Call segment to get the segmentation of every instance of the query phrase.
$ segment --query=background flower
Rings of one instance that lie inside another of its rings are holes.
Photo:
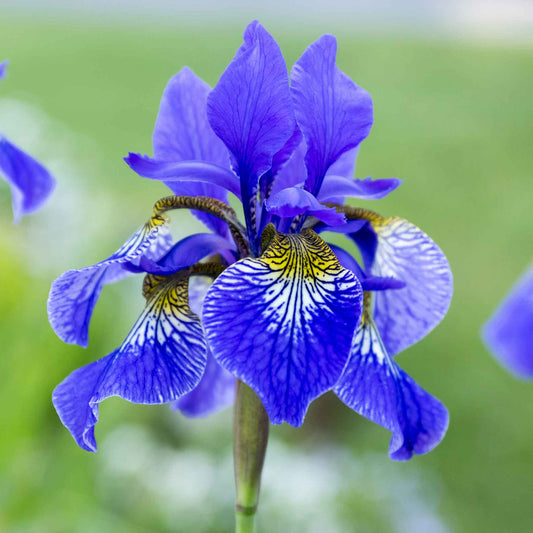
[[[16,224],[23,215],[30,214],[40,208],[49,197],[55,186],[55,181],[47,169],[40,163],[0,134],[0,177],[5,178],[11,189],[13,215]],[[2,61],[0,65],[0,80],[5,77],[7,69],[7,61]]]

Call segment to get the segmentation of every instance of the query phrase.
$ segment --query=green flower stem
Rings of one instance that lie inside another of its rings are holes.
[[[258,504],[262,471],[268,439],[269,425],[269,418],[260,400],[253,390],[238,379],[234,416],[234,459],[236,494],[236,533],[253,533],[255,529],[255,516]]]

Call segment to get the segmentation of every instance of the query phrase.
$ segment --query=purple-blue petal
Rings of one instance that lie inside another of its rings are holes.
[[[193,265],[205,257],[218,253],[222,250],[235,250],[235,244],[219,235],[208,233],[199,233],[187,237],[177,242],[164,256],[157,260],[151,259],[145,256],[141,257],[138,266],[133,268],[128,268],[134,272],[145,272],[153,274],[169,274]]]
[[[346,197],[362,199],[380,199],[386,196],[400,185],[402,181],[396,178],[372,180],[371,178],[367,178],[359,180],[347,179],[341,176],[327,174],[317,197],[319,201],[324,202],[344,203]]]
[[[305,188],[314,194],[319,192],[323,179],[331,165],[344,153],[357,147],[369,134],[372,124],[373,117],[371,97],[365,90],[359,87],[335,65],[337,46],[335,38],[330,35],[324,35],[308,47],[302,56],[293,67],[291,73],[291,88],[295,110],[296,119],[307,143],[306,163],[308,172]]]
[[[328,242],[328,245],[334,253],[342,267],[347,269],[353,272],[357,277],[362,284],[366,276],[363,271],[356,259],[348,252],[342,248],[338,246]]]
[[[291,154],[290,158],[279,171],[273,182],[271,194],[274,194],[286,188],[299,185],[303,186],[305,182],[307,174],[305,159],[307,148],[306,142],[302,139],[298,145]],[[342,154],[330,167],[326,175],[325,180],[327,181],[330,176],[341,177],[352,180],[355,168],[355,160],[359,146]]]
[[[171,241],[168,226],[165,224],[152,227],[145,225],[132,235],[122,247],[108,258],[92,266],[67,271],[52,283],[47,306],[49,321],[56,334],[65,342],[71,344],[78,344],[84,347],[88,346],[88,328],[93,311],[104,284],[116,282],[130,273],[122,267],[126,263],[138,264],[144,254],[153,259],[158,259],[168,248]]]
[[[318,224],[312,228],[319,234],[325,232],[332,232],[346,234],[350,234],[358,232],[365,226],[369,223],[364,220],[348,220],[345,224],[338,226],[328,226],[324,224]]]
[[[338,157],[338,158],[329,168],[326,177],[330,175],[335,176],[343,177],[347,179],[353,179],[355,172],[356,161],[360,147],[360,144],[354,148],[348,150]]]
[[[70,432],[80,447],[88,451],[97,451],[93,428],[98,420],[99,403],[110,396],[118,396],[133,403],[146,404],[158,404],[170,402],[189,392],[199,383],[206,367],[206,346],[199,318],[190,309],[187,303],[187,280],[178,281],[168,280],[156,287],[147,302],[147,306],[120,348],[100,360],[74,371],[53,392],[53,402],[62,422]]]
[[[10,185],[12,196],[12,205],[15,223],[19,221],[22,216],[30,214],[41,208],[52,192],[55,186],[55,180],[44,166],[9,141],[4,137],[0,136],[0,174]]]
[[[301,214],[312,215],[326,224],[332,226],[345,224],[345,216],[341,213],[337,213],[335,208],[322,206],[313,195],[301,187],[290,187],[275,194],[266,200],[265,204],[267,209],[271,214],[286,218],[290,218]]]
[[[8,62],[9,61],[5,60],[0,63],[0,80],[5,77],[7,68]]]
[[[282,168],[278,172],[276,177],[273,181],[272,188],[270,194],[271,196],[284,189],[296,186],[300,186],[303,187],[307,174],[307,170],[305,164],[305,156],[307,149],[306,142],[302,139]]]
[[[302,133],[296,124],[293,134],[291,136],[283,146],[272,158],[272,165],[270,171],[269,171],[271,175],[274,179],[291,157],[294,152],[301,143],[303,139]]]
[[[186,416],[192,418],[206,417],[230,406],[234,403],[235,397],[236,382],[234,376],[217,363],[213,356],[208,351],[207,360],[207,364],[204,375],[197,386],[191,391],[171,404],[171,409],[180,411]]]
[[[341,265],[345,268],[352,271],[357,277],[360,280],[363,291],[375,291],[401,289],[406,286],[405,282],[389,277],[366,276],[366,275],[357,261],[351,254],[342,248],[328,242],[327,244],[335,254]]]
[[[175,162],[194,160],[204,161],[229,168],[229,155],[227,149],[210,127],[207,116],[207,98],[211,90],[210,86],[192,72],[188,67],[184,67],[181,71],[170,79],[163,93],[153,134],[154,159],[162,161]]]
[[[374,291],[397,290],[406,287],[406,283],[405,282],[392,277],[368,276],[361,281],[362,287],[364,291]]]
[[[365,270],[368,275],[383,278],[393,278],[406,284],[404,288],[388,291],[380,291],[375,294],[374,318],[388,352],[393,355],[407,348],[421,339],[440,323],[449,308],[453,292],[453,277],[447,260],[444,254],[431,238],[410,222],[396,217],[377,219],[364,227],[352,236],[360,247],[365,264]]]
[[[217,361],[232,374],[250,386],[259,396],[273,424],[287,422],[295,427],[301,425],[310,402],[333,386],[339,378],[346,364],[354,331],[360,318],[362,293],[359,282],[353,273],[343,268],[327,245],[312,230],[304,230],[300,235],[285,235],[277,233],[264,254],[258,259],[247,258],[232,265],[217,278],[207,293],[203,310],[203,323],[209,345]]]
[[[205,372],[200,382],[193,390],[171,404],[171,408],[179,410],[187,417],[204,417],[224,409],[233,403],[235,395],[235,378],[218,364],[208,348],[207,353],[207,364]],[[202,308],[206,293],[212,282],[204,277],[193,276],[189,282],[189,306],[196,315],[202,315]]]
[[[202,161],[229,169],[229,153],[222,142],[211,129],[207,116],[207,99],[211,87],[188,68],[184,67],[180,72],[171,78],[163,93],[153,134],[154,160],[161,162]],[[178,182],[167,182],[168,187],[177,195],[206,196],[227,202],[227,192],[218,186],[199,182],[190,183]],[[228,231],[227,225],[218,218],[200,211],[192,211],[210,229],[226,237]]]
[[[375,325],[370,317],[365,317],[359,330],[354,339],[349,361],[343,374],[334,390],[338,397],[347,405],[355,411],[392,432],[388,455],[395,460],[408,460],[415,454],[424,454],[430,451],[442,441],[448,426],[448,412],[441,402],[425,391],[394,362],[387,352]]]
[[[530,266],[513,287],[509,293],[482,329],[482,337],[488,349],[505,368],[517,377],[525,379],[533,379],[533,266]]]
[[[232,164],[241,181],[241,191],[247,225],[250,229],[253,225],[253,213],[259,177],[272,167],[273,158],[284,146],[294,133],[296,125],[293,112],[286,66],[279,46],[269,33],[255,20],[247,28],[244,33],[244,43],[228,66],[208,98],[208,118],[213,129],[232,154]]]
[[[201,183],[217,186],[230,192],[240,198],[240,187],[239,180],[231,170],[211,163],[200,161],[164,162],[154,160],[148,156],[135,153],[131,153],[123,159],[136,173],[144,177],[163,181],[174,190],[172,184],[177,183],[184,183],[188,182]]]
[[[275,187],[276,192],[282,189],[296,184],[294,173],[292,171],[290,183],[284,185],[278,181],[284,168],[293,157],[293,155],[299,148],[302,143],[303,138],[300,129],[296,126],[292,136],[288,140],[282,148],[273,156],[271,169],[266,172],[261,178],[261,189],[263,193],[263,199],[271,195]],[[305,176],[305,167],[302,165],[302,170],[298,176],[299,182],[303,183]],[[303,163],[303,155],[302,160]]]

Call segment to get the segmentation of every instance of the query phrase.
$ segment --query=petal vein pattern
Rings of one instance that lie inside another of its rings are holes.
[[[163,218],[156,218],[151,220],[132,235],[122,247],[107,259],[89,267],[67,271],[54,281],[51,288],[47,306],[50,324],[56,333],[65,343],[78,344],[84,347],[88,346],[88,329],[93,310],[104,284],[113,283],[131,274],[122,268],[122,264],[129,262],[137,264],[143,255],[150,259],[158,259],[171,246],[171,238],[168,225]]]
[[[264,254],[258,259],[244,259],[231,266],[219,276],[208,292],[204,303],[203,322],[209,344],[217,361],[227,370],[253,388],[262,400],[272,423],[279,424],[285,421],[294,426],[302,424],[309,403],[336,383],[346,364],[353,334],[360,318],[362,294],[360,284],[355,275],[342,267],[329,247],[311,230],[307,229],[297,236],[277,233]]]
[[[377,246],[371,270],[372,275],[387,278],[393,278],[405,282],[405,288],[392,291],[381,291],[375,294],[374,318],[385,345],[390,354],[394,355],[417,342],[430,332],[444,317],[449,307],[453,291],[453,278],[448,262],[443,252],[427,235],[414,225],[404,219],[393,217],[372,222],[377,236]]]
[[[336,66],[337,43],[332,35],[324,35],[308,47],[300,59],[296,62],[291,71],[291,87],[296,119],[307,144],[307,152],[305,158],[308,174],[305,185],[305,189],[316,195],[320,190],[324,177],[331,166],[345,153],[356,148],[369,134],[372,124],[373,117],[371,97],[366,91],[358,86]]]
[[[206,366],[206,346],[199,317],[190,310],[188,303],[188,279],[178,280],[168,278],[152,288],[145,309],[119,349],[100,360],[74,371],[53,392],[53,403],[63,423],[71,433],[80,447],[89,451],[96,451],[94,427],[98,420],[98,403],[111,396],[118,396],[133,403],[146,404],[160,404],[175,400],[191,390],[199,383]]]
[[[446,432],[448,425],[448,413],[440,401],[430,395],[411,379],[390,357],[382,341],[377,328],[371,317],[365,317],[354,339],[349,362],[341,378],[335,388],[335,392],[342,401],[355,411],[392,432],[388,455],[395,460],[409,460],[413,454],[425,454],[439,444]]]

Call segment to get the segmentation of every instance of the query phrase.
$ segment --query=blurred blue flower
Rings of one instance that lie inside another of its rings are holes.
[[[311,400],[332,389],[348,406],[393,432],[390,454],[393,459],[409,459],[413,453],[426,453],[441,441],[448,423],[447,410],[398,367],[391,357],[424,337],[445,316],[452,294],[452,276],[445,256],[429,237],[407,221],[343,205],[346,197],[381,199],[400,184],[398,179],[353,180],[356,154],[372,125],[372,98],[336,67],[336,40],[327,34],[311,44],[292,68],[290,79],[279,46],[258,22],[251,23],[244,33],[244,42],[213,90],[186,67],[172,78],[164,91],[153,135],[154,157],[130,153],[125,161],[141,176],[164,181],[175,195],[156,202],[152,218],[113,255],[93,266],[64,273],[52,286],[48,307],[51,326],[65,342],[87,345],[89,320],[102,286],[132,273],[147,273],[143,289],[148,305],[120,348],[104,358],[72,373],[54,392],[53,399],[60,418],[82,448],[95,451],[94,427],[98,418],[98,402],[114,394],[136,403],[169,403],[189,416],[204,416],[232,402],[236,376],[258,394],[273,424],[301,425]],[[196,234],[173,244],[168,232],[168,210],[190,208],[211,232]],[[319,235],[324,232],[343,233],[360,248],[364,262],[363,268],[346,250],[326,243]],[[242,202],[244,226],[227,202],[228,191]],[[205,297],[194,288],[198,278],[211,280]]]
[[[519,378],[533,379],[533,266],[530,265],[482,329],[482,337],[488,349],[505,368]]]
[[[12,205],[15,224],[19,221],[22,216],[32,213],[41,207],[51,194],[55,185],[55,181],[47,170],[37,161],[0,134],[0,174],[10,186],[12,195]],[[7,61],[3,61],[0,65],[0,79],[4,78],[7,68]]]

